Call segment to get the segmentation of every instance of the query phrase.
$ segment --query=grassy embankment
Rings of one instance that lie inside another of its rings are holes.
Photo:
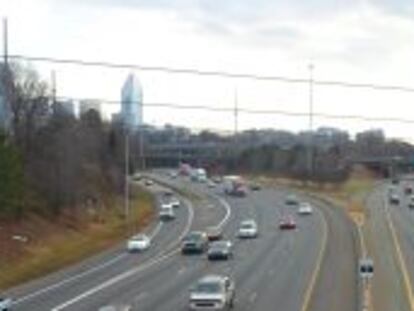
[[[153,215],[153,198],[151,194],[142,189],[134,187],[130,208],[130,221],[126,224],[122,215],[122,198],[116,198],[110,197],[105,200],[116,208],[108,208],[96,215],[86,215],[81,219],[77,219],[76,223],[69,224],[65,220],[52,221],[37,217],[30,217],[21,230],[30,236],[28,242],[19,244],[15,241],[9,240],[14,244],[2,246],[4,250],[0,251],[0,263],[2,267],[0,275],[0,289],[5,289],[18,284],[40,277],[86,258],[106,249],[125,239],[129,232],[136,231],[148,224],[151,220]],[[18,253],[14,248],[19,247]]]
[[[298,189],[310,193],[321,196],[329,200],[346,209],[347,212],[353,220],[359,223],[363,222],[366,216],[366,211],[364,208],[364,202],[365,196],[374,186],[376,180],[374,175],[363,169],[359,168],[354,170],[350,177],[347,181],[340,184],[323,184],[307,183],[295,180],[283,178],[259,177],[257,180],[265,184],[277,186],[278,185],[286,186]]]

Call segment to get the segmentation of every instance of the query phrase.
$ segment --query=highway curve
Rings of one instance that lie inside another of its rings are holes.
[[[312,216],[296,216],[296,210],[289,210],[283,202],[289,191],[281,189],[266,189],[251,193],[245,198],[235,198],[223,197],[218,190],[209,190],[203,185],[196,185],[177,179],[175,185],[197,193],[205,199],[193,203],[194,216],[190,229],[201,230],[211,225],[222,224],[225,237],[234,242],[234,259],[226,262],[209,262],[205,256],[182,256],[177,250],[169,252],[167,247],[172,240],[176,239],[185,226],[188,210],[184,208],[180,209],[181,214],[176,221],[162,227],[157,236],[158,241],[154,248],[143,256],[126,255],[119,262],[98,273],[94,273],[61,289],[37,297],[17,305],[15,310],[67,310],[86,311],[97,310],[104,305],[113,304],[125,304],[132,305],[134,310],[188,310],[188,297],[189,289],[197,279],[206,274],[217,273],[230,275],[236,281],[236,301],[235,310],[275,310],[293,311],[356,310],[355,257],[350,227],[338,212],[318,201],[313,202],[317,208]],[[260,234],[257,239],[240,241],[235,237],[240,220],[252,218],[258,222]],[[277,225],[281,215],[293,214],[298,222],[298,229],[293,231],[280,231]],[[115,254],[123,254],[122,245]]]

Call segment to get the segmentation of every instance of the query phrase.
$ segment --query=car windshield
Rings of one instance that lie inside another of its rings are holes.
[[[199,233],[193,232],[195,233],[191,233],[185,237],[185,240],[191,241],[195,240],[199,240],[201,237],[202,236],[201,233]]]
[[[250,229],[255,228],[255,224],[252,222],[244,222],[241,224],[241,228],[244,229]]]
[[[132,237],[131,241],[132,240],[135,241],[143,241],[147,239],[148,238],[144,235],[139,235]]]
[[[229,245],[228,241],[218,241],[220,242],[215,242],[210,245],[211,249],[218,250],[218,249],[223,250],[221,249],[226,249],[230,246]]]
[[[195,289],[196,292],[201,293],[207,293],[211,294],[216,293],[220,293],[222,288],[219,282],[201,282],[199,283],[198,283]]]

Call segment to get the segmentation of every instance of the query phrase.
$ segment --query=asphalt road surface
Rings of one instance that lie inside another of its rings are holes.
[[[150,250],[141,254],[127,254],[123,245],[88,260],[76,266],[13,290],[10,294],[17,300],[13,310],[63,310],[92,311],[109,304],[124,304],[133,306],[133,310],[188,310],[188,299],[189,289],[198,279],[206,274],[215,273],[230,275],[236,282],[236,295],[235,310],[271,310],[300,311],[357,310],[357,299],[355,273],[355,260],[352,230],[344,215],[319,201],[313,203],[317,208],[312,216],[299,216],[283,203],[288,193],[284,190],[265,189],[251,193],[245,198],[223,198],[218,190],[208,190],[205,185],[197,185],[176,179],[175,184],[198,194],[200,198],[178,209],[176,219],[159,227],[156,223],[147,231],[155,232],[154,243]],[[209,262],[204,255],[182,256],[177,247],[179,240],[188,229],[202,230],[211,225],[222,225],[225,238],[232,240],[234,244],[234,259],[222,262]],[[254,218],[259,226],[259,238],[250,240],[237,240],[236,233],[241,220]],[[277,225],[281,215],[294,215],[299,229],[291,231],[280,231]]]
[[[403,311],[414,310],[412,291],[412,286],[414,279],[414,237],[413,233],[414,223],[414,209],[410,209],[408,205],[410,197],[404,193],[404,187],[409,186],[414,187],[413,181],[402,181],[397,185],[391,186],[395,189],[393,191],[400,199],[400,204],[391,204],[389,201],[390,183],[385,183],[379,184],[369,197],[367,203],[370,214],[370,227],[371,239],[373,244],[372,251],[375,263],[375,273],[373,281],[374,310],[399,310]]]

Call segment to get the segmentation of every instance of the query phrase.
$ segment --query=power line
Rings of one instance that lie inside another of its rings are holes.
[[[373,117],[358,115],[353,115],[331,114],[320,112],[313,112],[313,116],[326,119],[335,119],[375,122],[392,122],[399,123],[414,124],[414,119],[397,118],[387,117]],[[165,108],[187,110],[199,110],[215,112],[234,113],[234,107],[216,107],[208,105],[186,105],[174,103],[160,102],[147,102],[142,104],[143,107],[150,108]],[[279,115],[293,117],[309,117],[309,112],[297,112],[285,110],[278,110],[274,109],[270,110],[265,110],[253,109],[238,107],[237,111],[240,113],[262,115]],[[112,104],[120,105],[122,101],[100,99],[92,99],[104,104]],[[63,101],[68,101],[72,100],[76,101],[89,100],[93,100],[91,99],[67,97],[58,97],[58,100]],[[137,102],[129,102],[132,103],[139,103]]]
[[[13,59],[36,62],[42,62],[77,65],[81,66],[100,67],[119,69],[132,69],[144,71],[154,71],[172,74],[185,74],[203,76],[213,76],[227,78],[235,78],[262,81],[275,81],[287,83],[294,83],[299,84],[309,83],[309,79],[305,78],[296,78],[284,76],[262,75],[247,73],[238,73],[223,71],[215,71],[201,70],[193,68],[179,68],[163,66],[148,66],[136,64],[125,64],[106,62],[88,61],[77,59],[61,59],[49,57],[38,57],[23,55],[8,55],[9,59]],[[414,92],[414,87],[395,85],[386,85],[371,83],[357,83],[344,81],[324,80],[313,80],[313,85],[330,86],[336,86],[350,88],[367,88],[377,90],[408,92]]]

